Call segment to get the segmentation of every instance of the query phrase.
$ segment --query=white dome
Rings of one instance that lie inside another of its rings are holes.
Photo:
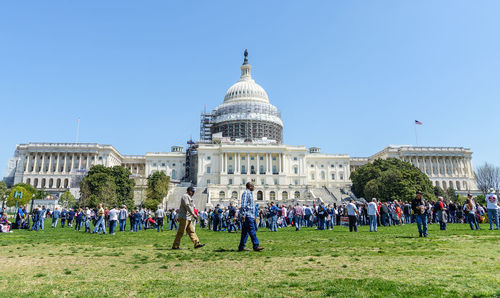
[[[224,98],[224,102],[241,101],[248,101],[269,102],[268,96],[265,90],[251,78],[251,67],[248,63],[241,66],[241,70],[242,74],[238,82],[231,86],[227,91]]]

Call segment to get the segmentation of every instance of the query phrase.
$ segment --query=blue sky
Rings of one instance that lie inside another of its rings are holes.
[[[271,101],[283,113],[285,143],[292,145],[320,146],[325,153],[347,153],[353,156],[368,156],[391,144],[415,144],[413,120],[420,120],[425,124],[418,127],[419,146],[463,146],[472,148],[475,166],[487,161],[500,165],[500,136],[498,118],[500,107],[500,76],[499,1],[140,1],[3,1],[0,5],[0,99],[1,106],[0,176],[17,144],[31,142],[75,142],[77,117],[81,118],[80,141],[111,144],[124,154],[142,154],[153,151],[169,151],[171,145],[185,144],[190,136],[199,137],[199,115],[205,104],[209,110],[221,103],[226,90],[239,78],[243,49],[248,48],[254,79],[266,89]]]

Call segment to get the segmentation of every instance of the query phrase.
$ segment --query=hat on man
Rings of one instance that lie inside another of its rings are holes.
[[[420,191],[416,191],[416,194],[418,194],[422,195],[423,193]]]
[[[495,193],[495,189],[493,188],[489,188],[489,193]]]

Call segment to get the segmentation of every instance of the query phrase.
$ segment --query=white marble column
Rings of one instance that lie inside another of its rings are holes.
[[[28,172],[30,159],[30,154],[27,154],[26,164],[25,168],[25,172]]]
[[[49,164],[48,171],[49,173],[53,172],[52,169],[53,154],[51,153],[49,153]]]
[[[82,168],[82,153],[79,154],[78,171],[79,170],[83,169]]]
[[[42,159],[40,171],[42,173],[44,172],[45,162],[45,153],[42,154]]]
[[[247,174],[248,174],[252,173],[250,171],[250,153],[247,153],[246,157],[247,161],[247,170],[246,168]]]
[[[38,155],[39,154],[35,153],[34,158],[34,163],[33,170],[30,172],[37,172]]]
[[[257,153],[256,157],[257,161],[256,165],[257,165],[256,173],[259,175],[260,175],[260,155]]]

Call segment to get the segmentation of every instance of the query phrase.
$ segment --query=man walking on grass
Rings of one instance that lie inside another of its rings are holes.
[[[412,209],[416,217],[416,220],[419,233],[419,237],[428,237],[427,224],[427,211],[428,207],[426,207],[427,203],[425,201],[423,197],[423,193],[421,191],[417,191],[416,193],[416,197],[412,202]]]
[[[177,232],[176,237],[173,244],[172,249],[176,250],[180,249],[180,244],[182,236],[186,232],[194,244],[194,248],[200,248],[206,245],[205,244],[201,244],[194,230],[194,223],[197,219],[194,209],[195,208],[194,203],[192,197],[195,191],[193,187],[188,187],[187,193],[182,196],[178,216],[179,222],[179,226]]]
[[[241,237],[239,246],[237,251],[250,251],[245,246],[249,234],[253,244],[253,251],[260,251],[265,248],[259,246],[259,242],[256,235],[255,224],[255,206],[253,196],[254,185],[250,181],[246,185],[246,190],[243,192],[240,207],[241,205],[240,211],[243,223],[242,226]]]

